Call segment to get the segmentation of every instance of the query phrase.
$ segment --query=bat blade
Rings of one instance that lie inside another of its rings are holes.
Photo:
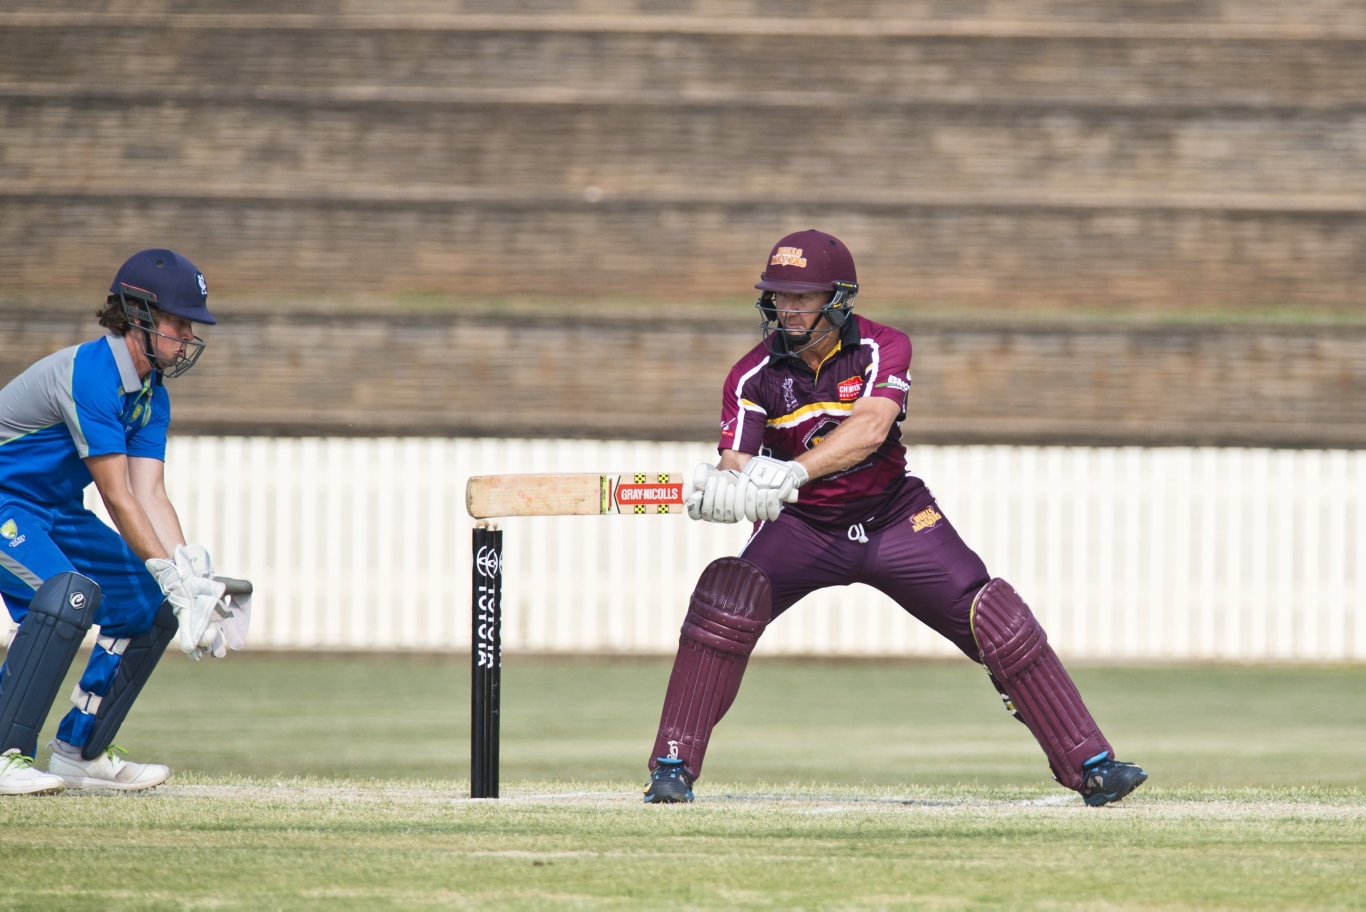
[[[682,472],[634,472],[618,474],[566,473],[492,475],[470,477],[467,484],[466,495],[467,512],[476,519],[517,516],[598,515],[617,514],[644,515],[682,512],[685,493]]]

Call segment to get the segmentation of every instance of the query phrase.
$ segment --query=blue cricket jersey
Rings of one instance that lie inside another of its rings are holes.
[[[164,460],[170,415],[169,396],[163,385],[139,378],[124,339],[112,335],[60,350],[36,362],[0,390],[0,499],[15,498],[33,503],[57,506],[80,502],[92,478],[83,460],[88,457],[121,453],[131,457],[148,457]]]

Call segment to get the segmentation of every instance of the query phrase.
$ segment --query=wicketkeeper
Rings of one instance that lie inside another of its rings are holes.
[[[844,244],[828,234],[810,229],[785,236],[771,249],[758,285],[763,337],[729,372],[723,389],[719,463],[698,465],[686,503],[690,518],[709,522],[757,524],[739,557],[716,560],[702,572],[687,610],[650,763],[651,777],[643,795],[647,803],[690,802],[712,731],[737,696],[746,663],[767,626],[802,597],[819,589],[862,582],[879,590],[985,668],[1009,711],[1028,727],[1042,748],[1056,780],[1095,807],[1122,799],[1148,778],[1138,766],[1118,760],[1027,604],[1006,581],[991,576],[981,558],[962,541],[922,479],[908,470],[900,432],[910,387],[911,344],[906,334],[852,313],[858,287],[853,258]]]
[[[171,640],[193,658],[243,646],[250,600],[235,601],[215,574],[206,548],[188,544],[163,482],[170,408],[164,380],[189,371],[205,347],[193,324],[213,324],[204,276],[187,258],[167,249],[149,249],[135,254],[120,267],[97,319],[108,334],[42,358],[0,390],[0,592],[17,627],[0,672],[0,794],[50,793],[72,788],[149,789],[167,780],[167,765],[125,761],[112,740]],[[88,663],[71,697],[74,705],[57,728],[47,772],[35,768],[36,741],[77,651],[93,625],[99,629]],[[83,491],[93,481],[116,529],[84,507]]]

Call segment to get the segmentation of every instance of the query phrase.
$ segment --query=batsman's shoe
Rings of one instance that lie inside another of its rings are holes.
[[[63,778],[34,768],[32,757],[25,756],[18,748],[12,748],[0,754],[0,795],[49,794],[61,792],[66,787]]]
[[[102,755],[92,760],[85,760],[76,749],[55,739],[47,745],[52,752],[48,767],[49,772],[61,778],[70,789],[103,788],[127,791],[145,790],[161,784],[170,777],[170,767],[160,764],[142,764],[124,760],[118,754],[125,753],[122,748],[113,745]]]
[[[692,779],[684,768],[682,759],[658,758],[658,764],[644,790],[644,803],[680,803],[693,802]]]
[[[1148,778],[1148,774],[1135,764],[1116,760],[1106,753],[1087,762],[1084,766],[1084,780],[1081,794],[1088,806],[1099,806],[1119,801],[1132,792]]]

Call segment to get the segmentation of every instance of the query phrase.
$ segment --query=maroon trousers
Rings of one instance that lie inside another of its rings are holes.
[[[652,769],[659,757],[678,757],[694,780],[700,773],[711,731],[735,700],[749,655],[766,625],[803,597],[821,588],[862,583],[878,589],[917,619],[949,640],[970,659],[985,665],[1007,705],[1037,738],[1061,783],[1073,789],[1081,787],[1080,759],[1109,748],[1028,608],[1001,580],[988,592],[1009,592],[1012,602],[996,598],[992,605],[1009,605],[996,613],[1010,623],[990,624],[992,609],[984,618],[993,629],[979,638],[974,633],[974,602],[992,580],[983,560],[966,544],[932,501],[921,501],[906,518],[871,532],[861,524],[843,528],[819,528],[784,512],[776,521],[760,524],[726,576],[715,572],[720,560],[707,568],[693,595],[667,691],[660,726],[649,764]],[[734,564],[750,564],[767,579],[767,587],[758,587],[748,575],[738,584]],[[734,626],[736,633],[720,640],[700,634],[716,623]],[[759,606],[757,593],[767,597],[770,604]],[[727,590],[737,585],[745,591],[733,596]]]

